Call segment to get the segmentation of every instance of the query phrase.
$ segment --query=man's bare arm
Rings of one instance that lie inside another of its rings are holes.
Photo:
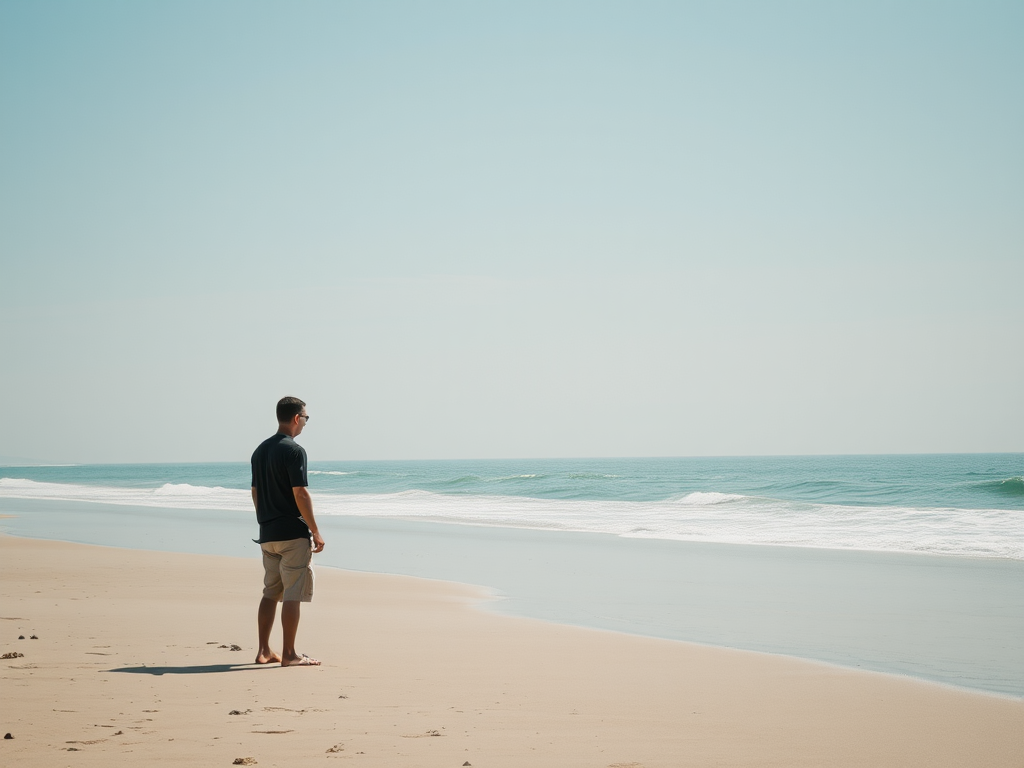
[[[312,500],[307,488],[301,487],[293,487],[293,492],[297,506],[303,519],[311,532],[314,546],[313,551],[318,552],[322,551],[325,543],[319,532],[313,512]]]

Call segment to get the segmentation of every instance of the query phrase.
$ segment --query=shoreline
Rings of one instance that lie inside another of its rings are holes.
[[[500,617],[514,618],[584,631],[604,633],[635,639],[663,641],[701,648],[725,650],[779,658],[820,667],[838,673],[850,672],[860,675],[870,675],[932,686],[952,692],[991,697],[1017,703],[1024,701],[1024,697],[1006,693],[978,689],[903,673],[860,668],[783,652],[760,651],[696,641],[651,636],[623,630],[599,628],[549,619],[536,619],[532,617],[503,613],[497,608],[505,598],[491,588],[481,585],[424,576],[409,576],[402,574],[356,570],[328,564],[315,564],[317,574],[324,570],[342,573],[409,579],[435,585],[441,589],[468,590],[476,594],[467,600],[474,609]],[[22,539],[104,549],[108,548],[140,553],[147,552],[188,555],[193,553],[170,552],[75,542],[59,539],[44,539],[0,533],[0,538]],[[246,560],[250,558],[228,555],[201,554],[195,556]]]
[[[4,701],[18,702],[1,727],[15,736],[0,746],[18,765],[47,766],[62,756],[77,766],[107,765],[129,751],[134,759],[229,765],[235,758],[252,757],[262,766],[319,764],[330,758],[358,760],[367,765],[504,765],[656,766],[736,764],[837,765],[1016,765],[1024,745],[1024,702],[890,675],[866,673],[788,657],[553,624],[481,610],[488,593],[475,587],[408,577],[319,568],[316,598],[303,611],[299,646],[325,662],[322,668],[297,670],[254,666],[254,623],[261,569],[255,559],[142,551],[5,536],[1,536],[4,650],[26,653],[0,667]],[[38,640],[16,640],[17,633],[38,635]]]
[[[559,624],[769,653],[949,684],[957,688],[1024,698],[1024,570],[1024,562],[886,553],[627,539],[608,535],[484,527],[371,518],[327,516],[320,521],[329,544],[317,563],[353,571],[404,575],[485,587],[501,598],[487,608],[496,614],[531,617]],[[0,502],[0,512],[22,511],[20,519],[4,521],[0,529],[28,537],[76,539],[88,543],[158,551],[178,551],[258,559],[250,516],[207,510],[137,508],[90,503]]]

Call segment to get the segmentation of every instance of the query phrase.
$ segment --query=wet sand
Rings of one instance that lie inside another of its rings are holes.
[[[1019,765],[1024,749],[1024,701],[956,690],[907,678],[857,671],[783,657],[551,624],[477,609],[488,596],[479,588],[443,582],[319,568],[315,602],[304,607],[299,649],[325,661],[321,668],[293,669],[252,665],[261,569],[258,560],[131,550],[0,536],[0,652],[25,655],[0,661],[1,731],[14,737],[0,742],[0,763],[21,766],[140,764],[227,765],[249,757],[261,766],[305,766],[345,759],[369,766],[642,766],[765,765],[903,766]]]

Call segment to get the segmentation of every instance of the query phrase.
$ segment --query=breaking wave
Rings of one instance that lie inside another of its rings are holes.
[[[859,506],[786,500],[706,491],[689,493],[679,498],[659,501],[556,499],[472,494],[442,494],[418,489],[391,493],[343,494],[313,493],[317,514],[428,520],[436,522],[601,533],[615,536],[726,543],[927,553],[948,555],[1024,559],[1024,511],[1009,509],[914,508],[902,506]],[[40,482],[24,479],[0,478],[0,497],[113,504],[146,507],[227,510],[252,514],[250,490],[168,483],[155,488],[127,488]]]

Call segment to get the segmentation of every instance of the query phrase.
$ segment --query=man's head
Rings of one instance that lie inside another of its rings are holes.
[[[277,404],[276,411],[279,424],[279,431],[292,437],[296,436],[301,432],[309,418],[305,409],[306,404],[298,398],[289,396],[281,399]]]

